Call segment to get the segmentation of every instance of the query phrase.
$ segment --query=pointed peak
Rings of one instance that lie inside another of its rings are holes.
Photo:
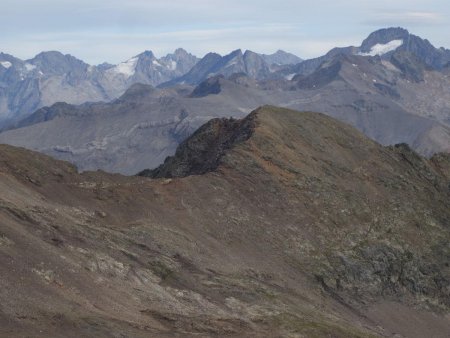
[[[402,41],[407,39],[410,35],[409,31],[403,28],[399,27],[393,27],[389,28],[383,28],[371,33],[363,42],[361,45],[361,52],[369,52],[372,47],[376,45],[384,45],[389,43],[393,41]]]
[[[145,51],[141,53],[136,56],[138,58],[143,58],[156,59],[156,58],[153,52],[149,50],[145,50]]]
[[[232,56],[239,55],[243,55],[243,54],[241,49],[237,49],[233,51],[228,55]]]
[[[244,54],[244,56],[255,55],[259,55],[259,54],[250,50],[246,50]]]
[[[285,56],[294,55],[292,54],[280,49],[277,50],[277,51],[273,53],[268,55],[269,56],[274,56],[272,57],[281,56]]]
[[[293,64],[297,64],[303,61],[301,58],[291,53],[289,53],[280,49],[275,52],[276,53],[270,54],[259,54],[268,64],[285,65]]]
[[[174,52],[173,54],[178,55],[187,55],[189,54],[185,49],[181,48],[177,48]]]

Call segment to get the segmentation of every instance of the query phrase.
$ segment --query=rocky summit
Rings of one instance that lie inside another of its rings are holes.
[[[167,159],[159,168],[142,172],[142,176],[127,177],[98,171],[79,174],[74,166],[31,151],[4,145],[0,147],[0,336],[65,337],[429,337],[448,337],[450,301],[450,158],[448,154],[437,154],[428,159],[421,157],[406,145],[382,146],[348,125],[321,114],[263,106],[241,120],[213,119],[181,144],[173,157]]]

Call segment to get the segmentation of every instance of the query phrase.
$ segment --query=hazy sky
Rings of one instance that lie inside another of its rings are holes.
[[[319,56],[335,46],[360,45],[361,41],[371,32],[379,28],[394,26],[406,27],[412,33],[428,39],[436,46],[450,47],[450,0],[337,0],[333,1],[313,0],[151,0],[0,0],[0,51],[25,59],[45,50],[56,50],[73,55],[93,64],[105,61],[115,63],[125,60],[145,50],[151,50],[159,57],[181,46],[199,57],[212,50],[224,54],[238,48],[268,53],[281,49],[292,52],[304,58]]]

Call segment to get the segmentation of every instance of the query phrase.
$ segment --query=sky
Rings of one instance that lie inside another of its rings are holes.
[[[360,44],[367,35],[380,28],[399,26],[406,28],[412,33],[428,39],[434,46],[450,48],[450,0],[337,0],[331,1],[313,0],[125,0],[0,0],[0,51],[24,59],[30,58],[42,51],[55,50],[70,54],[91,64],[106,62],[117,63],[128,59],[146,50],[152,50],[158,58],[180,47],[200,57],[211,51],[224,55],[238,48],[263,53],[273,53],[280,48],[304,58],[310,58],[322,55],[332,48]]]

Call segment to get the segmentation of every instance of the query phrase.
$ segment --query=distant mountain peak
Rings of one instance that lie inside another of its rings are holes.
[[[392,28],[386,28],[380,29],[372,33],[362,42],[361,47],[361,53],[369,55],[375,53],[379,50],[382,51],[383,47],[378,48],[374,46],[379,46],[398,47],[402,44],[407,44],[410,33],[405,29],[400,27]],[[400,40],[402,42],[400,45]],[[392,42],[395,41],[395,43]]]
[[[250,50],[246,50],[243,55],[245,56],[246,55],[260,55],[258,54],[257,53]]]
[[[39,59],[49,57],[63,57],[68,56],[70,55],[65,55],[62,53],[58,51],[43,51],[39,53],[33,58],[35,59]]]
[[[40,72],[49,75],[55,74],[62,75],[70,73],[73,74],[77,73],[78,75],[82,77],[82,73],[88,69],[89,65],[83,61],[69,54],[64,54],[58,51],[45,51],[36,55],[33,59],[27,60],[25,66],[28,72],[29,71],[37,68]]]
[[[261,57],[270,65],[274,64],[278,65],[282,65],[297,64],[303,61],[301,58],[291,53],[289,53],[280,49],[275,52],[276,53],[270,54],[260,54]]]
[[[242,56],[243,54],[242,50],[241,49],[237,49],[233,51],[229,54],[229,58],[230,57]]]
[[[390,56],[395,51],[405,51],[414,54],[416,58],[434,69],[442,69],[450,60],[450,51],[442,48],[435,48],[428,40],[412,34],[406,29],[399,27],[392,27],[390,28],[380,29],[370,34],[362,43],[359,52],[363,55],[373,56],[378,55],[382,56],[385,55]]]
[[[156,59],[156,58],[153,52],[149,50],[147,50],[137,55],[136,57],[140,58],[143,57],[151,59]]]
[[[36,55],[33,59],[32,59],[26,61],[33,64],[40,63],[75,63],[80,63],[86,65],[88,64],[85,62],[75,57],[70,54],[64,54],[58,51],[45,51]]]
[[[185,56],[191,54],[184,49],[182,48],[177,48],[174,52],[173,54],[177,56]]]

